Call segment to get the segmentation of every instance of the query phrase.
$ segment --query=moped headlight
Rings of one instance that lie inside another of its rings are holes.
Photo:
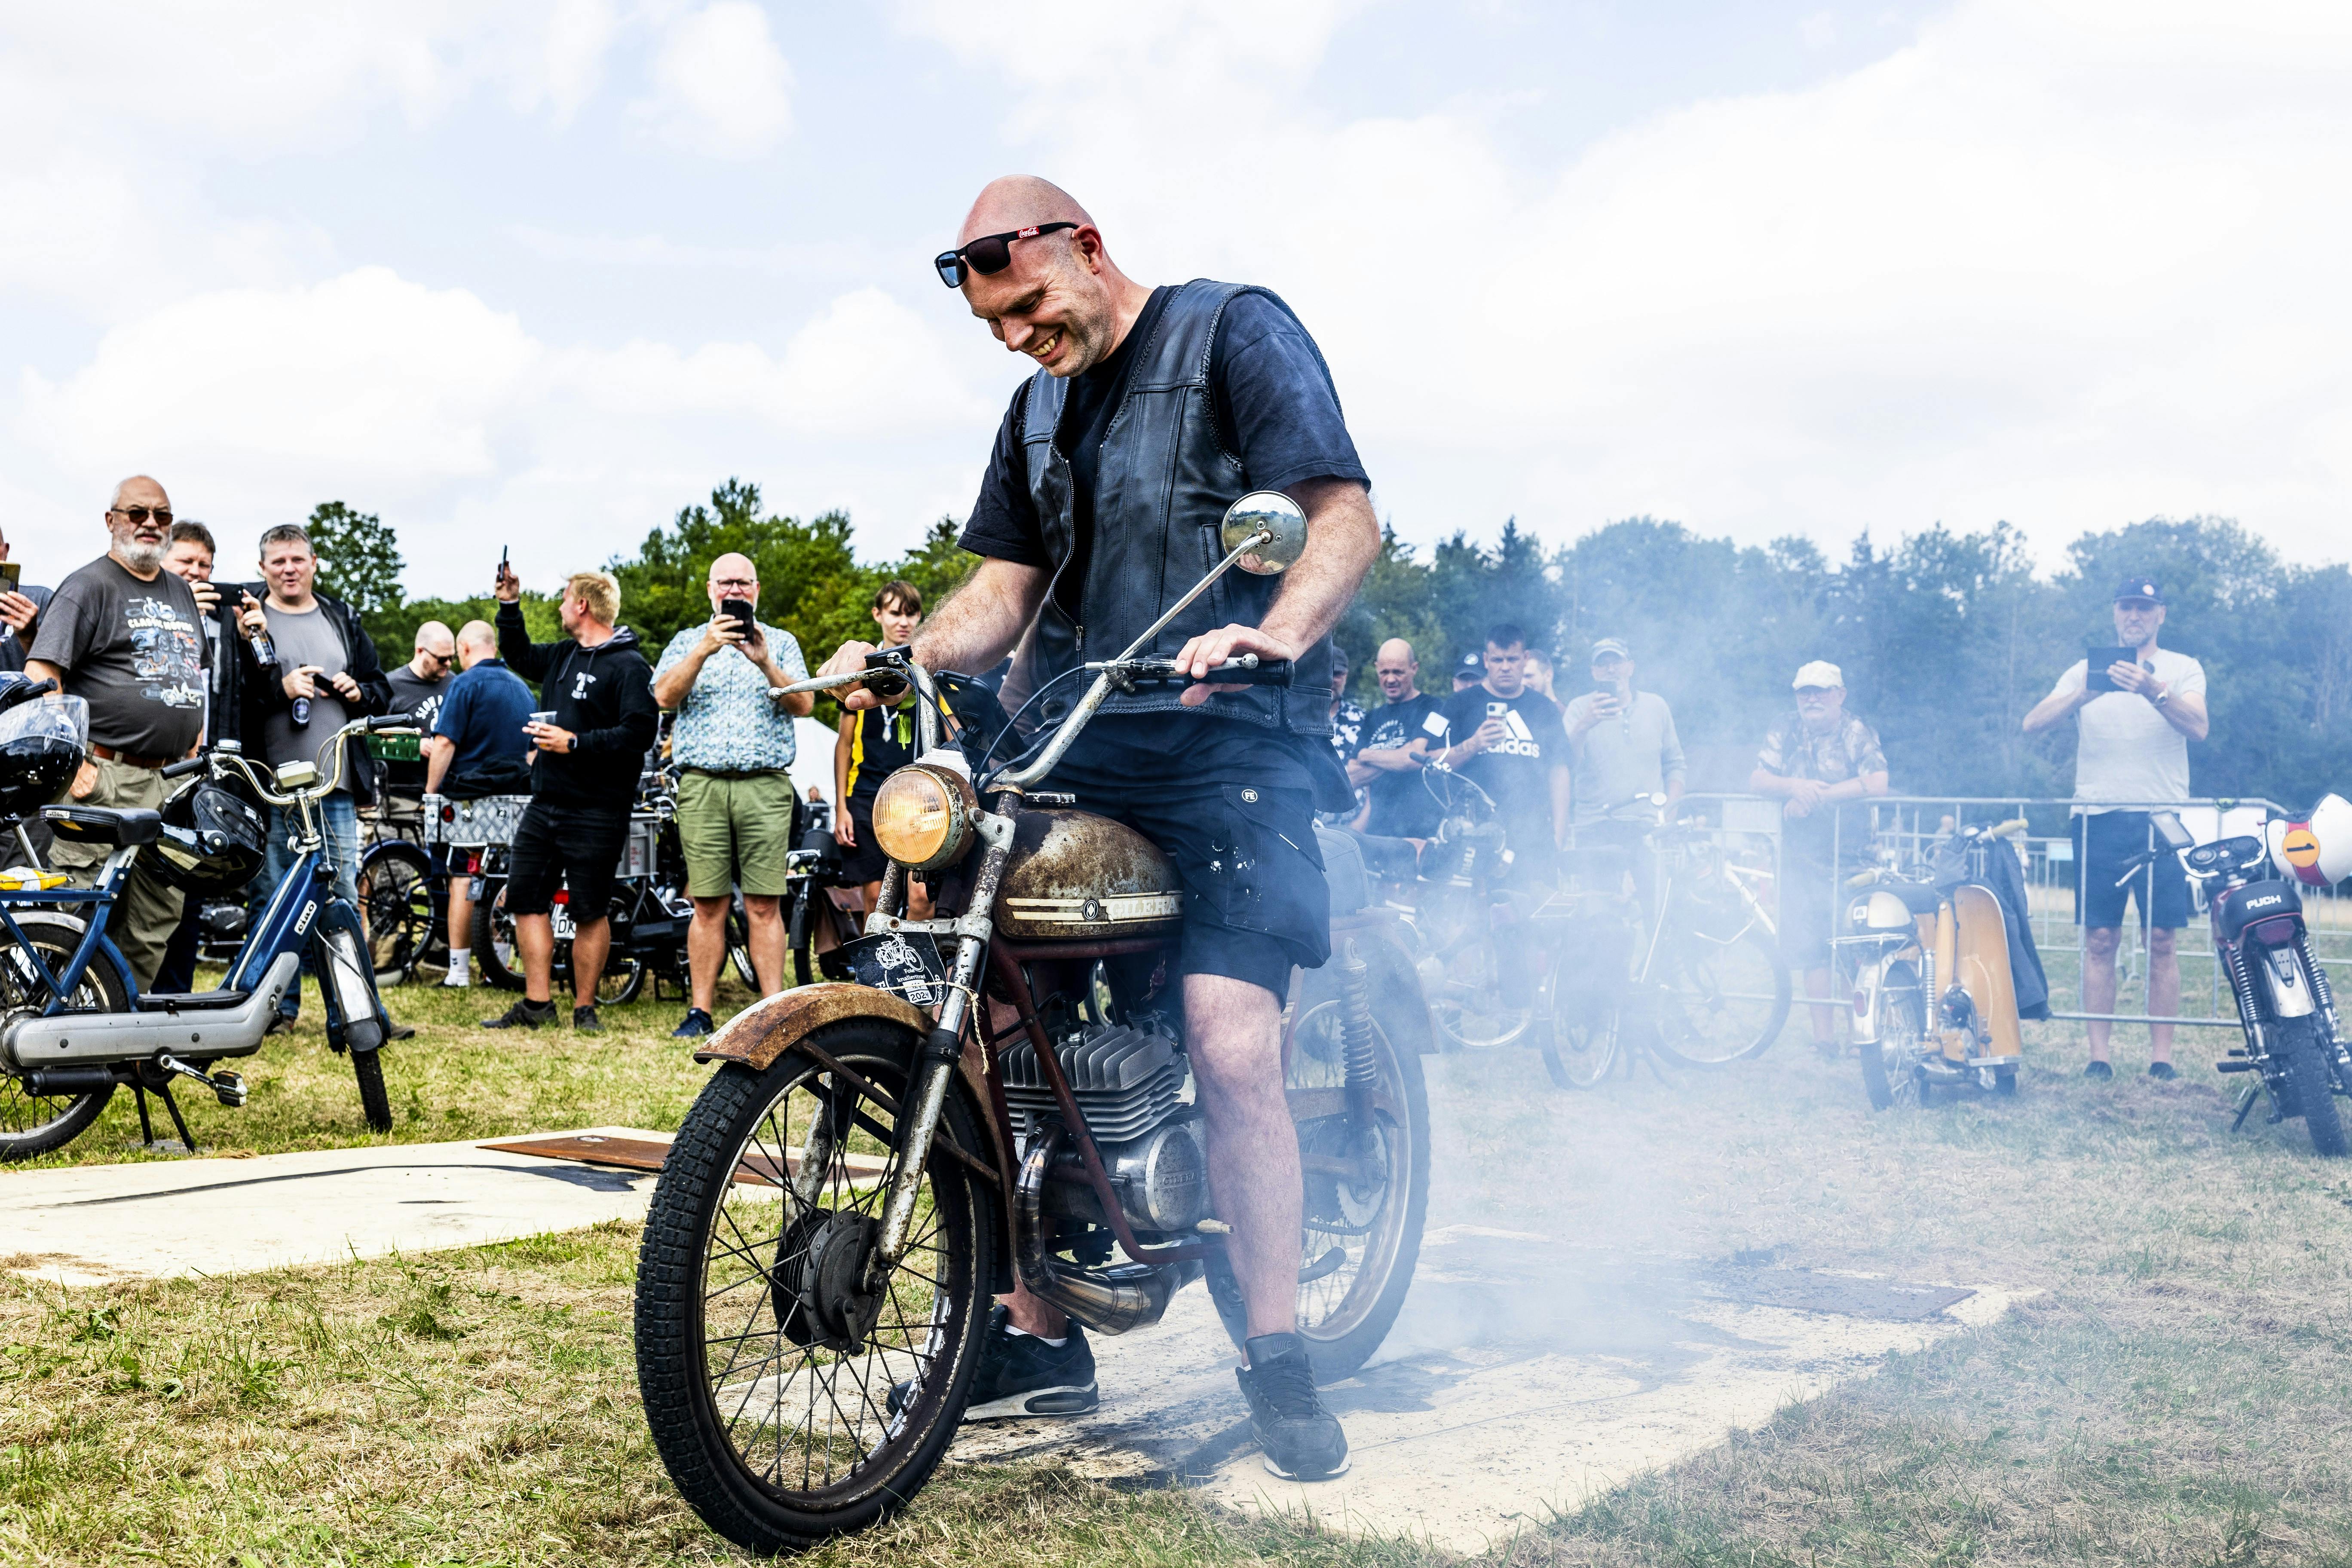
[[[973,834],[974,802],[961,778],[916,763],[895,772],[880,787],[871,812],[877,844],[889,858],[913,870],[929,871],[955,862],[970,846]]]

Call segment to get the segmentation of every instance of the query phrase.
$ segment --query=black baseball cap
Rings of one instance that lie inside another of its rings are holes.
[[[2167,604],[2157,580],[2147,576],[2130,576],[2122,580],[2112,597],[2116,601],[2130,599],[2143,599],[2159,605]]]
[[[1454,668],[1454,674],[1483,678],[1486,668],[1483,652],[1476,650],[1464,652],[1458,659]]]

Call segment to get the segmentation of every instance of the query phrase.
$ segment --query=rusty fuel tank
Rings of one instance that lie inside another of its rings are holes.
[[[1181,926],[1182,898],[1179,879],[1169,858],[1139,833],[1103,816],[1076,810],[1030,809],[1017,816],[1014,845],[1001,884],[995,916],[998,931],[1016,941],[1100,940],[1175,933]]]

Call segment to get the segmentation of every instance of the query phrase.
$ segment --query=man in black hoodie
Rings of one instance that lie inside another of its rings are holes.
[[[612,575],[593,571],[572,575],[559,609],[566,639],[539,645],[530,640],[519,602],[520,579],[502,560],[496,580],[500,658],[520,677],[541,683],[541,709],[553,716],[525,726],[534,749],[531,800],[513,840],[506,899],[526,971],[525,997],[485,1027],[539,1027],[556,1019],[551,986],[553,895],[564,886],[572,921],[572,1026],[580,1033],[603,1034],[595,1005],[596,989],[610,945],[607,907],[642,770],[658,724],[650,668],[634,632],[616,626],[620,590]]]

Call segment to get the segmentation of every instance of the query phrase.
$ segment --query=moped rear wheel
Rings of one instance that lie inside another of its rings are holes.
[[[1762,1054],[1778,1037],[1790,1009],[1791,984],[1776,942],[1759,927],[1750,927],[1726,940],[1688,925],[1669,934],[1669,946],[1660,956],[1661,973],[1653,973],[1652,998],[1657,1009],[1656,1045],[1661,1053],[1685,1065],[1711,1068]]]
[[[113,1086],[74,1095],[34,1095],[18,1078],[0,1074],[0,1163],[21,1161],[64,1147],[93,1123],[113,1095]],[[12,943],[0,950],[0,1022],[22,1013],[45,1011],[50,995],[24,952]],[[95,954],[65,1005],[69,1011],[114,1012],[129,1008],[130,986],[102,950]],[[51,974],[66,968],[82,937],[79,921],[32,913],[19,913],[16,922]]]
[[[2315,1016],[2281,1021],[2276,1053],[2282,1062],[2293,1101],[2285,1109],[2289,1116],[2301,1116],[2316,1154],[2329,1158],[2344,1157],[2348,1149],[2334,1092],[2330,1055],[2319,1019]]]
[[[432,944],[435,921],[432,865],[425,851],[404,840],[385,839],[366,850],[355,878],[359,900],[369,939],[372,962],[379,985],[412,979]]]
[[[519,992],[524,988],[522,963],[517,944],[513,917],[505,910],[505,879],[498,877],[486,883],[483,897],[475,903],[472,915],[471,950],[488,982],[500,989]]]
[[[1318,1382],[1328,1384],[1353,1374],[1377,1350],[1402,1309],[1416,1263],[1425,1218],[1430,1164],[1429,1117],[1425,1085],[1417,1053],[1381,1020],[1411,1016],[1409,1005],[1374,991],[1371,1037],[1371,1126],[1356,1128],[1346,1110],[1347,1047],[1341,1026],[1344,1010],[1335,963],[1311,973],[1301,995],[1286,1069],[1286,1085],[1304,1167],[1300,1279],[1297,1305],[1297,1331],[1306,1342]],[[1228,1331],[1241,1344],[1238,1292],[1227,1273],[1211,1286]]]
[[[927,1161],[908,1249],[877,1297],[859,1292],[864,1258],[883,1210],[915,1039],[893,1025],[852,1018],[808,1037],[866,1085],[841,1080],[794,1049],[763,1071],[723,1066],[682,1122],[648,1211],[639,1261],[635,1341],[641,1394],[656,1445],[678,1490],[714,1531],[753,1552],[790,1552],[876,1523],[909,1501],[940,1463],[967,1405],[987,1316],[986,1287],[997,1242],[995,1196],[965,1164],[936,1154]],[[950,1094],[940,1128],[961,1149],[981,1146],[966,1104]]]

